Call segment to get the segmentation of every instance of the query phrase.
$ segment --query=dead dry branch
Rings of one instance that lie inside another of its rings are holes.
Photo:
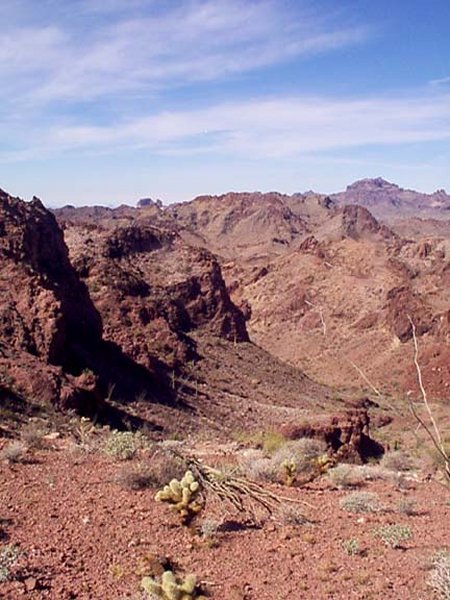
[[[184,456],[177,451],[170,450],[179,458],[184,460],[188,468],[194,474],[195,480],[199,482],[205,495],[210,494],[220,501],[224,501],[229,503],[240,512],[253,512],[254,507],[259,506],[266,510],[270,515],[284,503],[300,504],[314,510],[312,505],[305,501],[284,496],[275,493],[261,485],[238,474],[237,469],[233,471],[222,471],[209,466],[192,456]]]
[[[419,424],[424,429],[442,460],[443,462],[445,474],[450,485],[450,455],[443,443],[441,432],[437,424],[430,406],[426,390],[423,383],[423,378],[419,360],[419,350],[416,332],[416,328],[412,319],[408,314],[408,319],[411,325],[414,348],[414,363],[416,370],[420,392],[421,392],[422,400],[428,416],[429,422],[428,425],[417,411],[412,400],[410,403],[410,409],[413,416]]]
[[[271,514],[278,506],[284,502],[297,503],[313,508],[312,505],[304,501],[283,496],[276,494],[255,482],[236,475],[218,470],[201,463],[198,459],[191,457],[188,462],[190,468],[206,492],[213,494],[221,500],[230,502],[234,507],[240,511],[245,511],[248,503],[258,504],[267,510]]]

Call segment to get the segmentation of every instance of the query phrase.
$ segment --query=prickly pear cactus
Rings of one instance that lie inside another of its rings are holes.
[[[168,502],[171,508],[179,513],[183,524],[189,524],[196,515],[200,512],[203,507],[203,500],[201,496],[201,491],[199,482],[195,480],[193,473],[188,469],[181,480],[174,479],[155,495],[155,500],[159,502]]]
[[[165,571],[162,576],[161,583],[150,577],[144,577],[141,583],[141,585],[150,598],[159,598],[163,600],[189,600],[199,598],[196,591],[197,583],[195,575],[187,575],[184,581],[178,581],[172,571]]]

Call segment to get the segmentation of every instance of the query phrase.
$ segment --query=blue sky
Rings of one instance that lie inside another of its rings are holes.
[[[40,196],[47,205],[133,203],[141,197],[160,197],[165,203],[190,199],[197,194],[244,190],[277,190],[289,193],[311,189],[323,192],[337,191],[358,178],[382,176],[403,186],[430,192],[440,187],[450,191],[450,6],[449,0],[314,0],[5,0],[1,0],[2,32],[0,36],[0,188],[25,198]]]

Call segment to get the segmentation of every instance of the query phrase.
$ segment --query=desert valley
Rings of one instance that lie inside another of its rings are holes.
[[[218,600],[450,599],[450,196],[441,190],[431,194],[416,193],[379,178],[359,180],[337,194],[227,193],[164,206],[148,197],[133,207],[71,206],[50,210],[36,197],[29,203],[0,191],[0,597],[7,599],[97,600],[214,598]]]

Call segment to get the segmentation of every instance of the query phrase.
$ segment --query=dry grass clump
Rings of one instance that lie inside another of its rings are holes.
[[[36,422],[31,421],[23,426],[21,430],[20,435],[21,439],[28,449],[32,450],[42,448],[43,444],[43,439],[46,434],[46,430]]]
[[[444,600],[450,600],[450,553],[445,551],[439,551],[432,559],[432,567],[427,582],[428,586],[433,590],[439,599]]]
[[[407,516],[412,516],[417,515],[417,503],[415,499],[411,498],[403,498],[397,503],[397,508],[398,512]]]
[[[344,497],[340,501],[340,508],[348,512],[355,513],[372,513],[381,511],[383,507],[376,493],[368,492],[355,492]]]
[[[173,479],[181,479],[187,468],[187,464],[185,460],[173,452],[160,446],[156,445],[151,450],[151,452],[145,464],[146,469],[151,479],[151,486],[155,488],[161,488]]]
[[[126,466],[119,471],[116,478],[117,483],[125,489],[134,490],[138,490],[145,489],[154,485],[153,473],[148,466],[141,464],[140,465]]]
[[[5,445],[0,452],[0,460],[9,463],[19,463],[24,461],[27,451],[27,446],[22,442],[18,441],[14,441]]]
[[[413,462],[410,456],[404,452],[400,451],[393,451],[385,454],[382,459],[380,464],[384,468],[391,471],[398,471],[403,472],[412,470],[414,466]]]
[[[292,526],[297,526],[304,525],[310,522],[305,516],[297,507],[290,505],[281,505],[278,510],[276,515],[276,519],[281,525]]]
[[[285,442],[279,449],[275,451],[271,457],[264,456],[263,451],[253,450],[247,450],[243,455],[240,461],[240,466],[245,475],[251,479],[272,482],[282,482],[292,484],[299,476],[307,478],[310,475],[317,472],[319,467],[318,460],[323,457],[326,450],[326,445],[322,442],[317,440],[306,438],[298,440]]]
[[[353,488],[363,485],[365,479],[362,471],[353,465],[345,464],[340,464],[328,471],[327,476],[332,485],[338,489]]]

